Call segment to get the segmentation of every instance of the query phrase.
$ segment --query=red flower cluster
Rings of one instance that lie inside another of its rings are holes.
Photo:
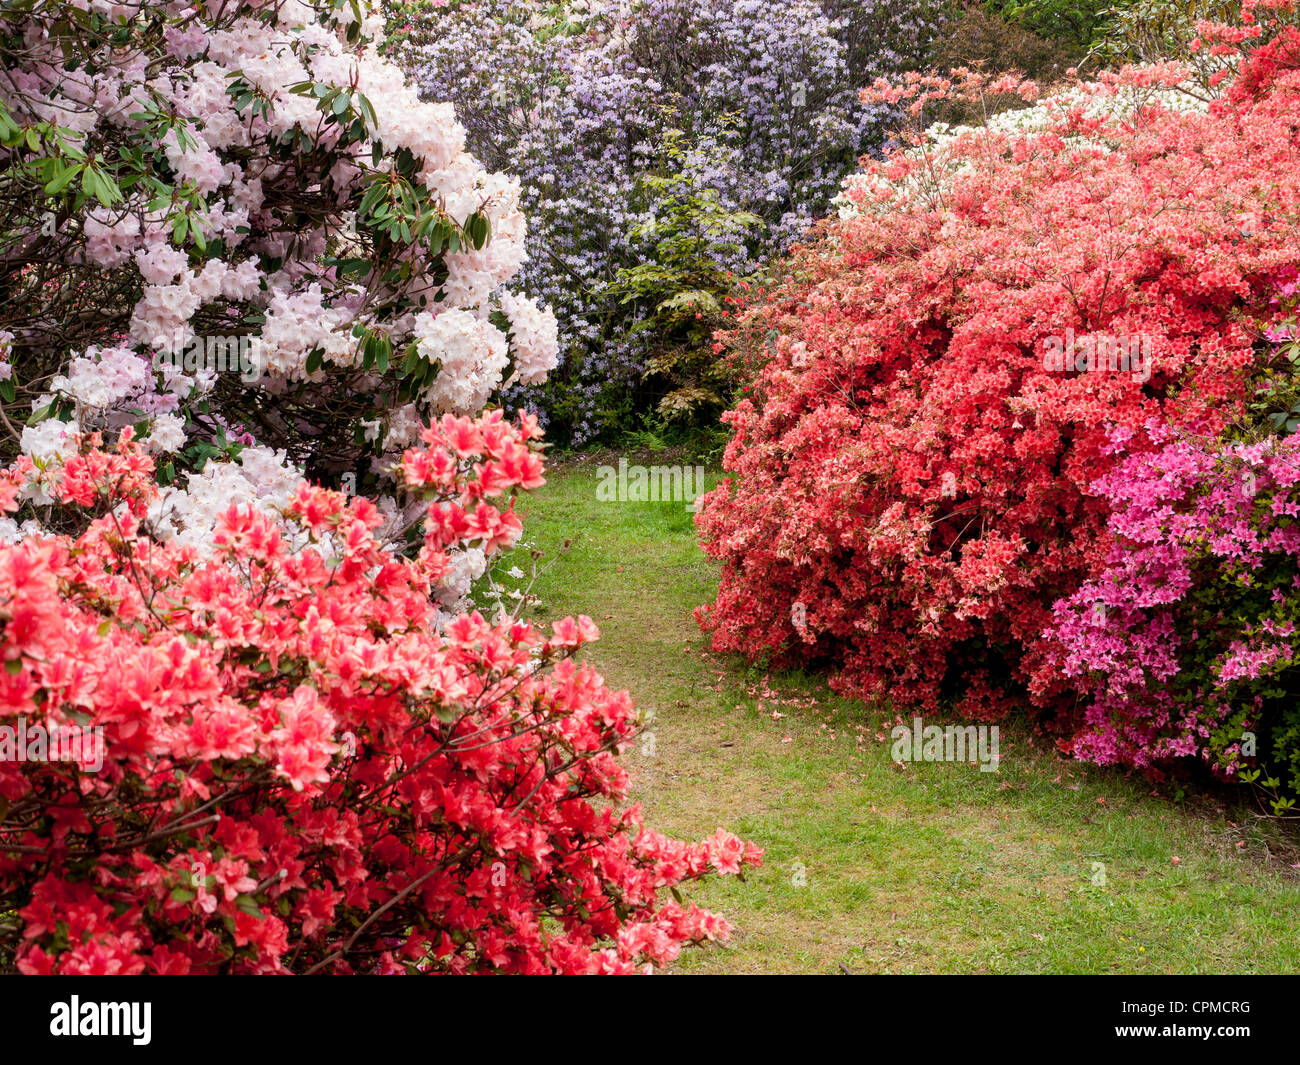
[[[638,807],[620,808],[628,781],[615,756],[639,728],[630,699],[571,656],[599,634],[587,617],[558,621],[549,637],[518,621],[462,615],[439,635],[430,596],[450,549],[476,545],[490,552],[511,541],[519,518],[493,501],[542,482],[536,423],[508,424],[496,413],[475,420],[446,416],[405,456],[399,472],[408,488],[428,496],[432,520],[418,560],[396,557],[375,542],[378,512],[370,502],[304,484],[281,519],[231,508],[206,555],[152,539],[140,525],[154,489],[150,461],[127,440],[109,453],[93,445],[45,478],[64,505],[95,507],[84,531],[0,547],[0,729],[11,741],[0,767],[0,908],[12,930],[0,934],[0,965],[30,973],[337,972],[623,972],[672,960],[684,945],[726,935],[721,917],[659,895],[692,878],[757,864],[758,850],[721,831],[699,844],[676,843],[642,827]],[[14,757],[13,735],[39,730],[51,738],[79,734],[72,758]],[[0,480],[0,504],[11,510],[24,469]]]
[[[724,563],[719,596],[698,614],[716,649],[771,656],[777,664],[827,665],[839,689],[929,708],[951,695],[964,715],[995,716],[1010,690],[1028,687],[1046,705],[1062,692],[1041,643],[1054,603],[1105,563],[1107,506],[1089,488],[1115,461],[1106,451],[1107,427],[1130,429],[1140,450],[1148,420],[1215,433],[1240,411],[1258,355],[1274,348],[1261,338],[1278,282],[1300,265],[1300,36],[1286,27],[1264,42],[1245,40],[1237,84],[1207,108],[1163,106],[1158,95],[1185,75],[1174,67],[1135,69],[1109,77],[1048,117],[1046,129],[956,134],[927,149],[913,145],[870,167],[850,189],[860,213],[828,224],[819,238],[795,252],[782,279],[743,314],[729,340],[740,357],[761,361],[751,392],[726,417],[734,432],[724,463],[733,476],[705,498],[698,522],[706,551]],[[917,79],[900,94],[915,100],[945,91],[942,81]]]

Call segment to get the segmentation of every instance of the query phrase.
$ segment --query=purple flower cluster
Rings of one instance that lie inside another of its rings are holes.
[[[626,419],[638,406],[637,390],[654,336],[634,328],[645,310],[618,304],[608,290],[618,271],[653,258],[656,200],[640,178],[665,169],[664,136],[680,129],[689,148],[682,167],[699,189],[715,190],[725,208],[759,215],[764,225],[724,266],[740,276],[789,246],[825,208],[860,155],[882,146],[886,111],[860,104],[856,90],[876,77],[917,66],[940,23],[934,0],[589,0],[563,7],[482,0],[427,9],[402,52],[427,98],[453,101],[472,150],[488,164],[519,175],[529,224],[529,259],[520,277],[527,291],[553,306],[560,321],[563,360],[545,387],[517,389],[513,401],[540,407],[552,422],[552,434],[579,444]]]

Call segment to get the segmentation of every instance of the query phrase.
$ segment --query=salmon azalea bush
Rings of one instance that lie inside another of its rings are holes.
[[[751,303],[727,344],[756,370],[745,399],[726,416],[733,433],[724,462],[732,476],[705,498],[698,522],[706,550],[724,564],[719,596],[698,614],[715,646],[785,664],[825,664],[842,691],[989,718],[1025,695],[1073,728],[1078,676],[1062,673],[1059,640],[1045,639],[1057,604],[1106,567],[1116,535],[1108,522],[1113,500],[1096,485],[1119,461],[1112,440],[1122,433],[1127,453],[1152,451],[1163,433],[1194,430],[1211,441],[1251,414],[1259,381],[1278,365],[1279,292],[1294,281],[1300,259],[1300,35],[1287,20],[1289,0],[1247,6],[1240,26],[1201,25],[1199,47],[1213,51],[1225,69],[1210,100],[1185,91],[1189,71],[1174,64],[1134,67],[1038,103],[1026,121],[915,137],[847,183],[839,217],[791,257],[780,277]],[[874,86],[866,95],[923,116],[929,103],[973,88],[1037,98],[1033,85],[960,73]]]
[[[207,551],[150,535],[148,514],[157,491],[151,458],[127,434],[110,450],[87,437],[63,463],[42,471],[24,459],[4,473],[0,501],[11,511],[39,479],[52,505],[80,515],[76,534],[30,536],[0,549],[0,747],[0,913],[0,966],[28,973],[223,973],[626,972],[670,962],[686,944],[725,937],[726,921],[681,900],[676,886],[709,873],[736,874],[758,861],[757,849],[722,831],[698,844],[677,843],[643,826],[638,808],[623,806],[628,780],[616,757],[640,727],[627,693],[610,689],[575,653],[599,634],[588,617],[563,619],[546,634],[510,617],[459,616],[439,633],[432,596],[453,552],[473,546],[491,554],[515,542],[521,525],[506,497],[543,483],[536,422],[508,423],[499,412],[473,419],[444,415],[401,460],[396,479],[429,508],[419,557],[395,556],[374,538],[380,515],[372,502],[302,483],[279,514],[232,506],[221,516]]]

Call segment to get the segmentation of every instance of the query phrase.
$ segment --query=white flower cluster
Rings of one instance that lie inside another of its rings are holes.
[[[284,453],[254,446],[245,448],[234,462],[209,462],[201,473],[189,477],[186,485],[164,489],[159,499],[148,510],[148,523],[159,536],[193,547],[201,553],[208,551],[219,517],[232,506],[249,507],[266,514],[274,514],[277,509],[287,506],[303,477],[303,472],[288,463]]]
[[[411,403],[390,411],[387,417],[387,427],[384,439],[384,451],[390,454],[397,454],[416,443],[424,427],[424,423],[416,407]],[[376,434],[382,429],[376,425]]]
[[[421,314],[416,318],[417,351],[425,360],[442,363],[430,392],[431,401],[440,410],[459,413],[468,413],[481,409],[494,389],[501,384],[503,370],[508,362],[506,337],[486,319],[463,310],[451,309],[437,315]]]
[[[469,595],[473,582],[483,576],[487,568],[487,557],[481,548],[472,547],[451,554],[448,570],[444,577],[439,596],[440,602],[446,607],[455,609],[465,602]]]
[[[23,428],[20,444],[23,453],[33,461],[34,468],[28,475],[19,497],[22,501],[41,506],[49,505],[55,501],[53,480],[58,476],[58,467],[77,452],[78,436],[81,430],[75,419],[67,422],[49,418]],[[25,522],[22,528],[34,533],[42,531],[39,522]]]
[[[275,391],[287,381],[306,377],[308,357],[314,349],[320,349],[326,358],[339,365],[349,365],[355,361],[357,344],[350,334],[351,318],[345,309],[326,306],[320,285],[313,283],[303,291],[277,289],[272,292],[261,332],[261,351],[265,352],[264,370],[270,375],[269,390]]]
[[[65,422],[50,418],[25,427],[21,435],[21,448],[23,453],[39,465],[45,465],[66,459],[75,453],[76,437],[81,428],[76,421]]]
[[[1048,132],[1058,127],[1064,117],[1077,110],[1087,120],[1131,118],[1140,108],[1157,106],[1164,110],[1189,114],[1206,112],[1208,104],[1190,85],[1179,88],[1153,86],[1120,88],[1098,82],[1089,82],[1074,85],[1027,107],[1013,108],[993,114],[982,126],[953,126],[939,121],[925,129],[925,143],[911,151],[926,154],[940,172],[952,176],[965,172],[973,164],[951,149],[959,140],[973,136],[1031,136]],[[859,172],[848,176],[831,205],[843,220],[883,207],[871,191],[881,184],[881,177]],[[1066,139],[1073,147],[1111,150],[1106,140],[1073,135]],[[912,180],[902,185],[900,191],[907,193],[915,190],[919,182]]]
[[[24,428],[20,442],[21,452],[42,466],[71,455],[77,434],[94,430],[117,431],[139,418],[132,412],[154,384],[154,370],[149,359],[132,348],[119,346],[102,348],[91,344],[84,354],[73,358],[64,372],[51,379],[48,392],[33,401],[33,411],[49,405],[60,397],[71,400],[75,406],[73,416],[66,422],[50,417]],[[152,452],[175,452],[186,444],[185,419],[172,411],[159,411],[152,417],[150,430],[143,442]],[[192,381],[173,374],[171,381],[174,396],[190,388]],[[40,489],[34,489],[33,497],[48,501]]]
[[[186,439],[184,419],[173,413],[164,412],[154,417],[150,431],[144,442],[151,451],[164,453],[175,452],[183,447]]]
[[[7,516],[0,516],[0,543],[14,544],[26,539],[46,535],[46,531],[37,521],[29,519],[20,524]]]
[[[501,308],[510,323],[510,332],[516,367],[511,380],[526,385],[542,381],[557,364],[559,348],[557,320],[550,308],[541,308],[536,300],[507,292],[500,296]]]
[[[124,399],[135,396],[147,388],[152,374],[151,363],[131,349],[118,347],[100,349],[92,345],[84,355],[73,358],[65,374],[56,376],[50,384],[51,393],[38,402],[49,402],[55,392],[65,393],[82,406],[92,408],[107,408]]]

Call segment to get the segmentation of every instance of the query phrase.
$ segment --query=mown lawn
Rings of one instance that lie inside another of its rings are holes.
[[[547,486],[521,502],[527,543],[545,553],[548,567],[537,580],[538,620],[587,612],[603,631],[589,655],[612,685],[628,688],[640,707],[654,709],[653,745],[642,742],[626,756],[649,825],[695,839],[723,825],[765,848],[764,867],[742,882],[729,878],[694,887],[692,898],[727,915],[736,929],[729,946],[690,951],[676,967],[679,972],[1003,972],[1300,972],[1300,856],[1294,836],[1215,795],[1179,801],[1145,781],[1061,759],[1023,723],[1003,724],[999,772],[950,763],[892,764],[887,719],[866,706],[834,696],[820,679],[796,674],[767,675],[739,660],[708,654],[691,610],[712,597],[717,569],[697,548],[691,514],[681,503],[597,502],[595,462],[552,464]]]

